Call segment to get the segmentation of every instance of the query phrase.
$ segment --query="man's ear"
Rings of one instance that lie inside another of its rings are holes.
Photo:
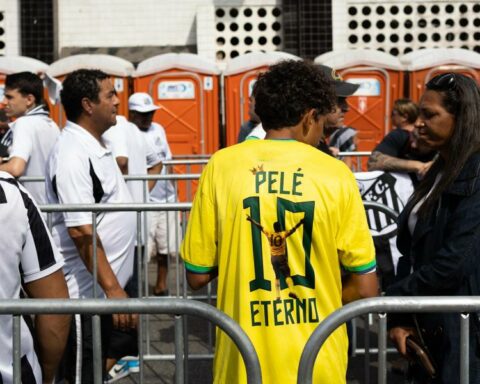
[[[303,136],[307,136],[311,128],[312,129],[316,123],[316,110],[314,109],[310,109],[310,110],[306,112],[302,118],[302,132]]]
[[[83,110],[89,115],[91,115],[93,112],[93,107],[92,102],[89,98],[85,97],[83,99],[82,97],[81,103]]]
[[[32,94],[27,94],[25,98],[26,98],[27,102],[27,108],[31,109],[30,108],[37,105],[37,104],[41,104],[41,102],[37,102],[37,101],[34,95]]]

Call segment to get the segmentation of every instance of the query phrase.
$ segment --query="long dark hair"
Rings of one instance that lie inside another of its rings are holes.
[[[447,73],[436,76],[426,84],[426,89],[441,93],[443,106],[455,119],[455,126],[449,144],[449,151],[452,155],[446,160],[439,156],[435,161],[423,180],[418,184],[412,197],[413,207],[431,191],[418,212],[420,216],[424,217],[431,213],[443,192],[456,180],[470,156],[476,152],[480,151],[480,89],[476,81],[459,73]],[[437,176],[441,171],[440,179],[435,183]]]

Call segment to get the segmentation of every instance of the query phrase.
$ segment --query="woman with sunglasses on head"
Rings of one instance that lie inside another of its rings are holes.
[[[424,178],[417,186],[413,195],[399,218],[397,244],[402,256],[399,261],[396,282],[386,290],[387,296],[456,296],[480,294],[480,89],[475,81],[461,74],[447,73],[435,77],[426,84],[426,90],[420,101],[420,115],[415,124],[420,143],[438,151],[439,155]],[[438,313],[434,314],[401,314],[389,316],[389,334],[401,354],[407,355],[411,344],[406,338],[414,339],[426,350],[435,366],[435,375],[429,375],[420,360],[410,366],[410,373],[414,383],[458,383],[460,374],[460,313]],[[470,360],[469,383],[480,383],[480,348],[476,341],[480,339],[480,328],[477,316],[472,314],[470,322]]]

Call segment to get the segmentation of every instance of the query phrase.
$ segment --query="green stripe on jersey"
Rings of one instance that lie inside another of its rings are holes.
[[[194,265],[189,263],[184,260],[185,268],[190,272],[202,274],[200,273],[207,273],[211,271],[216,269],[218,267],[210,267],[200,266]]]
[[[366,272],[372,269],[376,266],[376,260],[374,260],[369,263],[364,265],[353,267],[351,267],[343,266],[346,271],[351,272],[357,272],[355,273],[362,272]]]

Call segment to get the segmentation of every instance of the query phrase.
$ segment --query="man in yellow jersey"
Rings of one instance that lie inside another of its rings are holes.
[[[279,222],[273,223],[274,232],[267,232],[262,225],[251,218],[251,216],[247,215],[247,219],[257,226],[267,238],[270,245],[271,261],[275,274],[277,298],[280,298],[280,277],[283,276],[290,290],[289,296],[293,298],[298,298],[293,291],[293,282],[292,280],[286,252],[286,239],[296,231],[303,223],[305,219],[302,219],[291,229],[287,231],[283,231]]]
[[[374,247],[369,231],[363,206],[354,176],[344,163],[319,151],[315,147],[322,135],[326,116],[333,111],[335,103],[334,81],[312,64],[294,61],[286,61],[273,66],[258,78],[253,91],[256,102],[255,109],[267,133],[265,140],[248,140],[215,153],[203,171],[193,205],[181,255],[185,263],[188,282],[193,289],[201,288],[218,275],[217,307],[235,320],[250,337],[260,360],[263,383],[296,383],[300,357],[306,342],[318,324],[344,303],[377,294]],[[348,341],[345,327],[339,327],[328,339],[319,353],[314,370],[314,383],[345,383]],[[225,384],[246,383],[245,367],[238,349],[225,333],[217,329],[216,350],[214,364],[214,382]],[[280,275],[280,298],[276,294],[275,284],[276,276],[271,264],[271,247],[254,221],[268,229],[277,221],[282,228],[293,228],[302,220],[301,225],[285,240],[285,253],[297,298],[290,298],[284,274]],[[342,284],[342,270],[350,273]],[[247,214],[253,221],[245,220]]]

